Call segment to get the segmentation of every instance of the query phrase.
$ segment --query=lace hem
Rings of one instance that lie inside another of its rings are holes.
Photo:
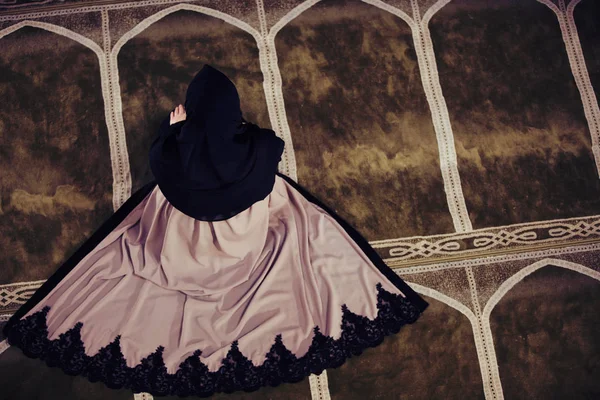
[[[377,283],[377,316],[372,320],[352,312],[344,305],[341,325],[342,333],[338,340],[322,334],[318,326],[314,328],[313,340],[306,354],[298,358],[284,346],[281,335],[277,335],[262,365],[256,366],[240,352],[237,341],[233,342],[219,369],[211,372],[199,357],[202,353],[199,349],[182,362],[175,374],[168,374],[162,355],[165,347],[159,346],[156,351],[145,358],[136,367],[128,367],[120,347],[120,335],[93,356],[86,355],[84,345],[80,334],[83,324],[79,323],[56,339],[49,341],[46,320],[49,310],[48,306],[26,318],[15,323],[8,332],[8,340],[11,345],[21,348],[27,356],[44,360],[50,366],[58,366],[70,375],[83,375],[93,382],[101,381],[112,389],[129,388],[135,392],[148,392],[155,396],[168,395],[207,397],[217,392],[229,393],[240,390],[253,391],[263,386],[276,386],[284,382],[291,383],[300,381],[310,374],[320,374],[324,369],[339,367],[350,357],[361,354],[364,349],[376,346],[382,342],[385,336],[398,332],[403,325],[415,322],[420,314],[420,310],[404,297],[388,292]]]

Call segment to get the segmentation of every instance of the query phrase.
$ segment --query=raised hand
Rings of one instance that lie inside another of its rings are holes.
[[[184,105],[179,104],[170,114],[170,125],[172,125],[178,122],[183,121],[186,119],[186,112],[183,106]]]

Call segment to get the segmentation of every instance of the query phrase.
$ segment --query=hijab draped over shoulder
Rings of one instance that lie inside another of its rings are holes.
[[[184,106],[187,114],[186,120],[171,125],[168,116],[161,125],[159,134],[150,148],[150,166],[159,187],[169,202],[176,208],[187,215],[199,220],[212,221],[227,219],[239,213],[264,198],[272,191],[279,162],[285,143],[271,131],[243,121],[239,95],[233,82],[221,72],[206,64],[195,76],[188,87]]]

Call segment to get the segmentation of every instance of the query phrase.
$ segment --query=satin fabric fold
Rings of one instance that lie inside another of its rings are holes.
[[[332,216],[308,200],[286,181],[277,175],[274,188],[270,195],[234,217],[223,221],[209,222],[192,219],[171,206],[158,187],[154,188],[138,206],[41,301],[24,316],[26,317],[49,305],[47,320],[49,338],[54,339],[82,321],[81,335],[87,355],[93,355],[121,334],[121,348],[129,367],[133,367],[160,346],[164,346],[163,357],[169,373],[174,373],[182,361],[198,350],[202,351],[201,359],[212,371],[217,370],[234,341],[238,341],[240,351],[256,365],[262,364],[277,335],[281,333],[284,345],[297,356],[306,354],[314,334],[313,329],[317,325],[323,334],[337,338],[341,335],[342,303],[355,313],[373,319],[377,313],[377,283],[391,293],[402,294],[399,289],[384,276]]]

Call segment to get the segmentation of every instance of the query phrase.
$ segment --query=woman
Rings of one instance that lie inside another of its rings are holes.
[[[150,165],[156,180],[136,192],[35,294],[10,320],[4,330],[9,341],[29,356],[44,359],[50,366],[60,366],[67,374],[82,375],[113,388],[127,388],[156,395],[207,396],[215,392],[250,391],[266,385],[299,381],[308,375],[341,365],[346,359],[380,343],[384,337],[415,321],[428,305],[382,262],[376,253],[358,233],[289,178],[276,172],[285,143],[271,131],[243,121],[237,89],[223,73],[205,65],[189,85],[184,106],[179,105],[163,123],[150,151]]]

